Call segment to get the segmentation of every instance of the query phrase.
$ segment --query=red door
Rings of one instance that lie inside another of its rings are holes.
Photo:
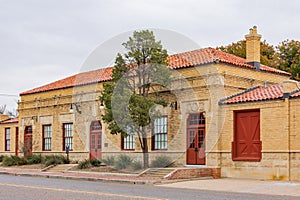
[[[26,157],[32,155],[32,128],[31,126],[27,126],[25,127],[24,136],[24,147],[23,152],[24,150],[24,156]]]
[[[205,158],[206,160],[205,153],[205,119],[203,113],[200,113],[196,114],[191,114],[188,119],[187,140],[187,164],[198,165],[205,165]]]
[[[233,146],[233,150],[232,152],[233,156],[233,160],[238,160],[259,161],[261,158],[261,148],[262,144],[260,140],[260,112],[258,111],[244,111],[242,112],[236,112],[235,115],[235,124],[234,141],[232,145]]]
[[[100,122],[101,121],[95,121],[91,123],[90,130],[90,159],[101,159],[101,155],[102,151],[101,149],[102,143],[102,126]]]

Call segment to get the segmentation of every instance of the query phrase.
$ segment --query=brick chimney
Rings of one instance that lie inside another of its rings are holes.
[[[261,35],[257,33],[257,28],[255,25],[254,27],[250,29],[249,34],[245,35],[246,41],[246,59],[247,63],[253,66],[258,70],[260,69],[260,43]]]

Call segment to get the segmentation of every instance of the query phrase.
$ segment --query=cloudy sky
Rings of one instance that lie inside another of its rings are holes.
[[[275,45],[286,39],[293,39],[300,40],[300,2],[296,0],[283,1],[279,0],[253,0],[249,1],[233,0],[154,0],[148,1],[134,0],[7,0],[0,0],[0,64],[1,68],[0,91],[0,105],[6,104],[9,110],[15,108],[19,93],[89,69],[98,68],[112,64],[115,54],[106,54],[107,49],[116,49],[131,30],[150,29],[163,33],[161,39],[168,39],[167,34],[175,34],[172,41],[168,43],[167,48],[172,52],[180,51],[169,44],[174,42],[181,47],[180,50],[188,50],[192,48],[225,45],[243,39],[253,25],[258,25],[258,30],[269,43]],[[98,55],[104,63],[87,62],[91,56],[98,48]]]

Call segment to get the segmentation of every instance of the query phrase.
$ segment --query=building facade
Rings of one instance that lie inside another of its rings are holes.
[[[297,109],[300,105],[297,97],[298,83],[289,83],[289,73],[260,64],[260,37],[255,27],[246,35],[247,51],[247,60],[212,48],[206,48],[168,56],[168,66],[172,73],[174,80],[169,88],[160,90],[160,95],[168,102],[168,106],[160,108],[162,116],[153,120],[152,128],[149,132],[148,137],[150,152],[150,162],[158,156],[164,155],[170,158],[174,164],[181,166],[197,165],[221,168],[222,176],[227,177],[240,177],[291,180],[300,180],[299,171],[300,146],[296,142],[300,135],[297,128]],[[19,150],[18,154],[65,154],[66,148],[70,148],[70,158],[74,160],[80,160],[88,158],[95,158],[99,159],[122,154],[130,155],[136,160],[142,160],[142,153],[137,136],[128,130],[129,135],[125,138],[120,135],[112,135],[106,125],[101,119],[101,113],[99,97],[103,88],[103,83],[111,80],[112,67],[88,72],[85,72],[21,93],[21,99],[18,105],[19,116],[18,120],[18,138],[15,143],[22,146],[23,151]],[[15,153],[13,148],[10,153]]]
[[[1,134],[0,141],[0,155],[18,155],[19,150],[20,152],[19,145],[19,137],[18,132],[19,134],[18,118],[11,118],[7,115],[0,115],[0,136]]]

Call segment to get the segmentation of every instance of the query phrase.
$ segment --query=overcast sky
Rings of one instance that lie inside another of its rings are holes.
[[[0,91],[0,105],[6,104],[10,110],[16,107],[17,95],[22,92],[80,72],[86,69],[83,65],[90,64],[86,61],[96,48],[103,53],[102,60],[107,60],[106,65],[112,64],[115,55],[106,55],[105,51],[112,46],[114,39],[114,45],[121,45],[123,37],[119,37],[130,31],[144,29],[161,30],[165,33],[176,33],[189,39],[190,44],[188,48],[181,43],[182,50],[190,50],[189,48],[197,46],[202,47],[226,45],[244,38],[244,36],[253,25],[257,25],[259,33],[271,44],[275,45],[286,39],[293,39],[300,40],[300,1],[294,0],[285,1],[273,0],[250,0],[246,1],[240,0],[150,0],[146,1],[138,0],[26,0],[0,0],[0,62],[1,68]],[[99,66],[91,66],[91,69],[105,66],[102,62]],[[177,52],[173,48],[170,52]],[[196,42],[196,46],[190,41]],[[164,39],[169,37],[160,37]],[[16,95],[11,97],[7,95]]]

